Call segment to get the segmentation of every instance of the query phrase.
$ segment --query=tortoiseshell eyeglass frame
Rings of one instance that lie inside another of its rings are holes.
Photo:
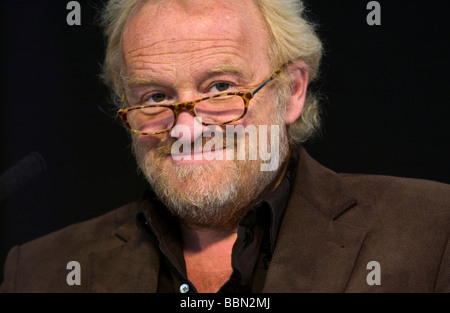
[[[155,135],[171,131],[176,124],[178,116],[182,110],[189,111],[195,117],[197,117],[194,108],[197,103],[210,99],[228,96],[240,96],[243,100],[245,107],[244,111],[241,116],[225,122],[211,123],[201,121],[203,125],[223,125],[237,121],[241,119],[246,115],[250,101],[258,91],[271,81],[281,72],[283,67],[281,67],[273,72],[270,77],[255,89],[252,91],[244,91],[221,93],[213,96],[207,97],[192,101],[181,102],[169,104],[153,104],[134,106],[118,110],[117,115],[132,132],[141,135]],[[172,110],[174,115],[174,121],[172,127],[160,131],[150,132],[142,132],[132,128],[128,120],[128,113],[131,111],[147,108],[149,107],[164,107]],[[122,95],[122,104],[125,104],[126,100],[125,92]]]

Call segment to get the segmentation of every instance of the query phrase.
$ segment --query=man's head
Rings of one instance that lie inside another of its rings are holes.
[[[174,141],[192,145],[194,150],[197,142],[205,146],[205,133],[212,128],[202,124],[188,111],[180,112],[174,128],[164,133],[149,135],[132,134],[134,152],[140,167],[161,200],[186,223],[199,226],[232,227],[251,204],[274,186],[289,152],[289,141],[304,140],[316,129],[318,119],[317,102],[306,93],[308,82],[316,77],[321,53],[321,46],[311,27],[299,15],[303,9],[298,1],[208,0],[151,0],[147,1],[129,0],[112,0],[106,8],[104,18],[108,40],[107,56],[105,66],[105,79],[114,88],[117,95],[126,100],[125,106],[164,104],[195,100],[223,92],[252,91],[268,78],[279,66],[283,70],[277,78],[255,94],[244,117],[229,124],[247,129],[251,126],[258,130],[258,140],[246,140],[234,142],[233,147],[227,146],[225,142],[216,140],[213,160],[209,160],[207,153],[200,152],[199,160],[175,160],[171,154]],[[224,156],[232,148],[236,151],[260,150],[263,142],[280,152],[280,166],[273,171],[261,171],[262,158],[247,160],[228,159]],[[225,125],[212,127],[214,131],[225,133]],[[177,127],[184,127],[184,132],[177,132]],[[278,136],[272,136],[279,128]]]

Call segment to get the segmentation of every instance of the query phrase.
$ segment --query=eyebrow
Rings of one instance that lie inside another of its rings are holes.
[[[206,75],[210,75],[211,76],[219,74],[231,74],[237,76],[240,80],[243,85],[249,84],[255,80],[255,74],[253,71],[245,72],[243,68],[243,67],[233,63],[227,62],[218,65],[212,68],[208,71]]]
[[[213,67],[202,74],[202,79],[212,76],[222,74],[232,74],[237,76],[241,79],[246,82],[251,82],[254,77],[253,73],[249,75],[245,75],[241,67],[233,63],[227,62]],[[129,76],[123,76],[122,79],[125,85],[129,88],[144,86],[157,85],[161,85],[161,81],[153,78],[148,78],[135,75]]]
[[[161,83],[156,80],[151,78],[147,78],[135,75],[130,75],[132,76],[126,76],[122,77],[125,86],[128,88],[143,86],[154,85],[161,85],[159,84]]]
[[[243,79],[246,78],[244,73],[241,67],[233,63],[226,62],[218,65],[210,69],[207,73],[207,75],[216,74],[234,74],[238,76]],[[246,79],[250,79],[252,78],[248,78]]]

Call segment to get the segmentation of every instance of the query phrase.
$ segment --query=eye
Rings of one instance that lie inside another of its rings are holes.
[[[222,82],[223,83],[218,83],[212,86],[211,91],[216,92],[224,92],[228,90],[231,86],[231,84]]]
[[[147,98],[146,99],[145,101],[147,102],[160,103],[166,100],[167,98],[167,96],[163,94],[159,93],[158,94],[154,94]]]

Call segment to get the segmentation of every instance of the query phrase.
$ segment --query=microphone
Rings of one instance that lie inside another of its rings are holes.
[[[25,157],[12,167],[3,173],[0,177],[0,202],[7,198],[18,189],[24,185],[29,181],[45,170],[47,167],[46,163],[43,157],[37,152],[32,152]]]

